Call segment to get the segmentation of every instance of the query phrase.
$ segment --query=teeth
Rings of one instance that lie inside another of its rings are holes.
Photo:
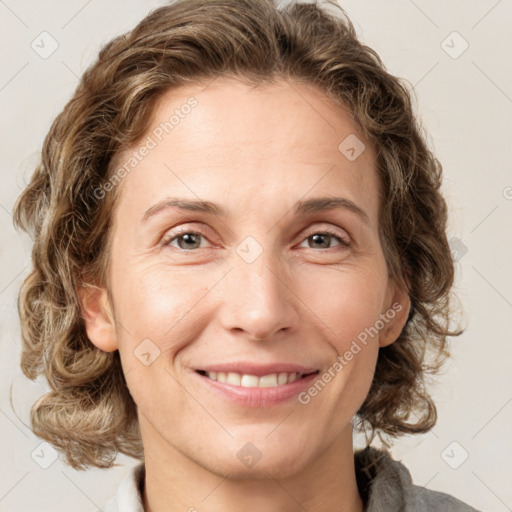
[[[260,379],[256,376],[249,375],[245,374],[244,373],[241,377],[241,381],[239,385],[242,387],[258,387],[259,385],[259,381]]]
[[[277,385],[277,381],[278,377],[277,374],[268,374],[270,375],[266,375],[259,378],[259,382],[256,384],[260,387],[276,387]]]
[[[280,385],[286,384],[288,381],[288,374],[284,373],[280,373],[278,376],[278,380],[277,384]]]
[[[241,385],[241,377],[239,374],[230,372],[229,374],[228,372],[225,382],[232,385],[239,386]]]
[[[260,377],[247,374],[240,374],[232,372],[206,372],[206,375],[211,379],[219,382],[241,387],[274,387],[293,382],[303,376],[299,373],[277,373],[265,375]]]

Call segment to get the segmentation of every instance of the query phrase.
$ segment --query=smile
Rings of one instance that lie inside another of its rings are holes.
[[[294,372],[288,373],[284,372],[280,373],[273,373],[261,376],[257,376],[248,374],[242,374],[234,372],[210,372],[199,370],[198,373],[207,377],[212,380],[239,387],[244,387],[248,388],[253,387],[266,388],[271,387],[275,387],[291,383],[312,374],[305,374]]]
[[[312,373],[286,372],[274,373],[257,376],[250,374],[231,372],[197,370],[191,373],[206,387],[206,391],[239,406],[254,408],[269,408],[293,399],[301,392],[312,384],[319,372],[318,370]]]

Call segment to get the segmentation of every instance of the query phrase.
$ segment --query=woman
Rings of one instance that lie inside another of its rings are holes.
[[[84,75],[73,97],[54,123],[44,143],[41,163],[15,206],[15,224],[34,234],[33,271],[22,286],[19,302],[24,348],[21,368],[30,379],[44,373],[53,389],[33,406],[33,431],[59,449],[73,468],[111,467],[118,451],[142,460],[127,476],[106,509],[113,511],[235,510],[466,511],[476,510],[449,495],[413,486],[408,470],[385,449],[371,447],[372,440],[428,432],[436,422],[436,407],[424,389],[424,372],[437,370],[447,355],[448,324],[453,265],[446,237],[446,205],[440,193],[441,166],[429,150],[415,118],[407,89],[385,69],[376,53],[359,42],[349,20],[311,4],[293,4],[280,10],[269,0],[182,0],[152,12],[132,31],[108,43]],[[369,434],[366,449],[353,452],[353,428]]]

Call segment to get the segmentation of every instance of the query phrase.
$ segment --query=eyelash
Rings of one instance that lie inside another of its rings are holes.
[[[180,238],[187,234],[198,235],[208,240],[207,236],[200,231],[196,231],[184,229],[180,231],[172,233],[168,236],[164,237],[161,243],[161,247],[171,247],[171,242]],[[303,241],[308,239],[315,235],[319,234],[331,236],[339,242],[341,247],[346,249],[351,246],[350,242],[346,238],[341,237],[332,230],[327,229],[323,230],[315,231],[311,232],[304,237]],[[178,247],[172,247],[180,252],[193,252],[199,249],[182,249]],[[320,249],[326,251],[330,249],[334,249],[337,247],[330,247],[332,248]]]

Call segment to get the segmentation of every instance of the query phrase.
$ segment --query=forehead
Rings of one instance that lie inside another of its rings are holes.
[[[344,106],[330,101],[322,90],[313,85],[295,83],[284,80],[252,87],[233,79],[222,77],[206,85],[192,84],[169,90],[156,103],[148,130],[140,142],[120,159],[121,165],[140,153],[144,145],[150,148],[122,181],[121,203],[130,203],[135,211],[139,202],[149,206],[166,195],[177,195],[225,202],[228,197],[240,199],[240,204],[258,203],[262,208],[268,201],[277,202],[283,207],[305,196],[342,193],[346,197],[362,204],[371,216],[377,216],[377,185],[373,148],[365,140]]]

